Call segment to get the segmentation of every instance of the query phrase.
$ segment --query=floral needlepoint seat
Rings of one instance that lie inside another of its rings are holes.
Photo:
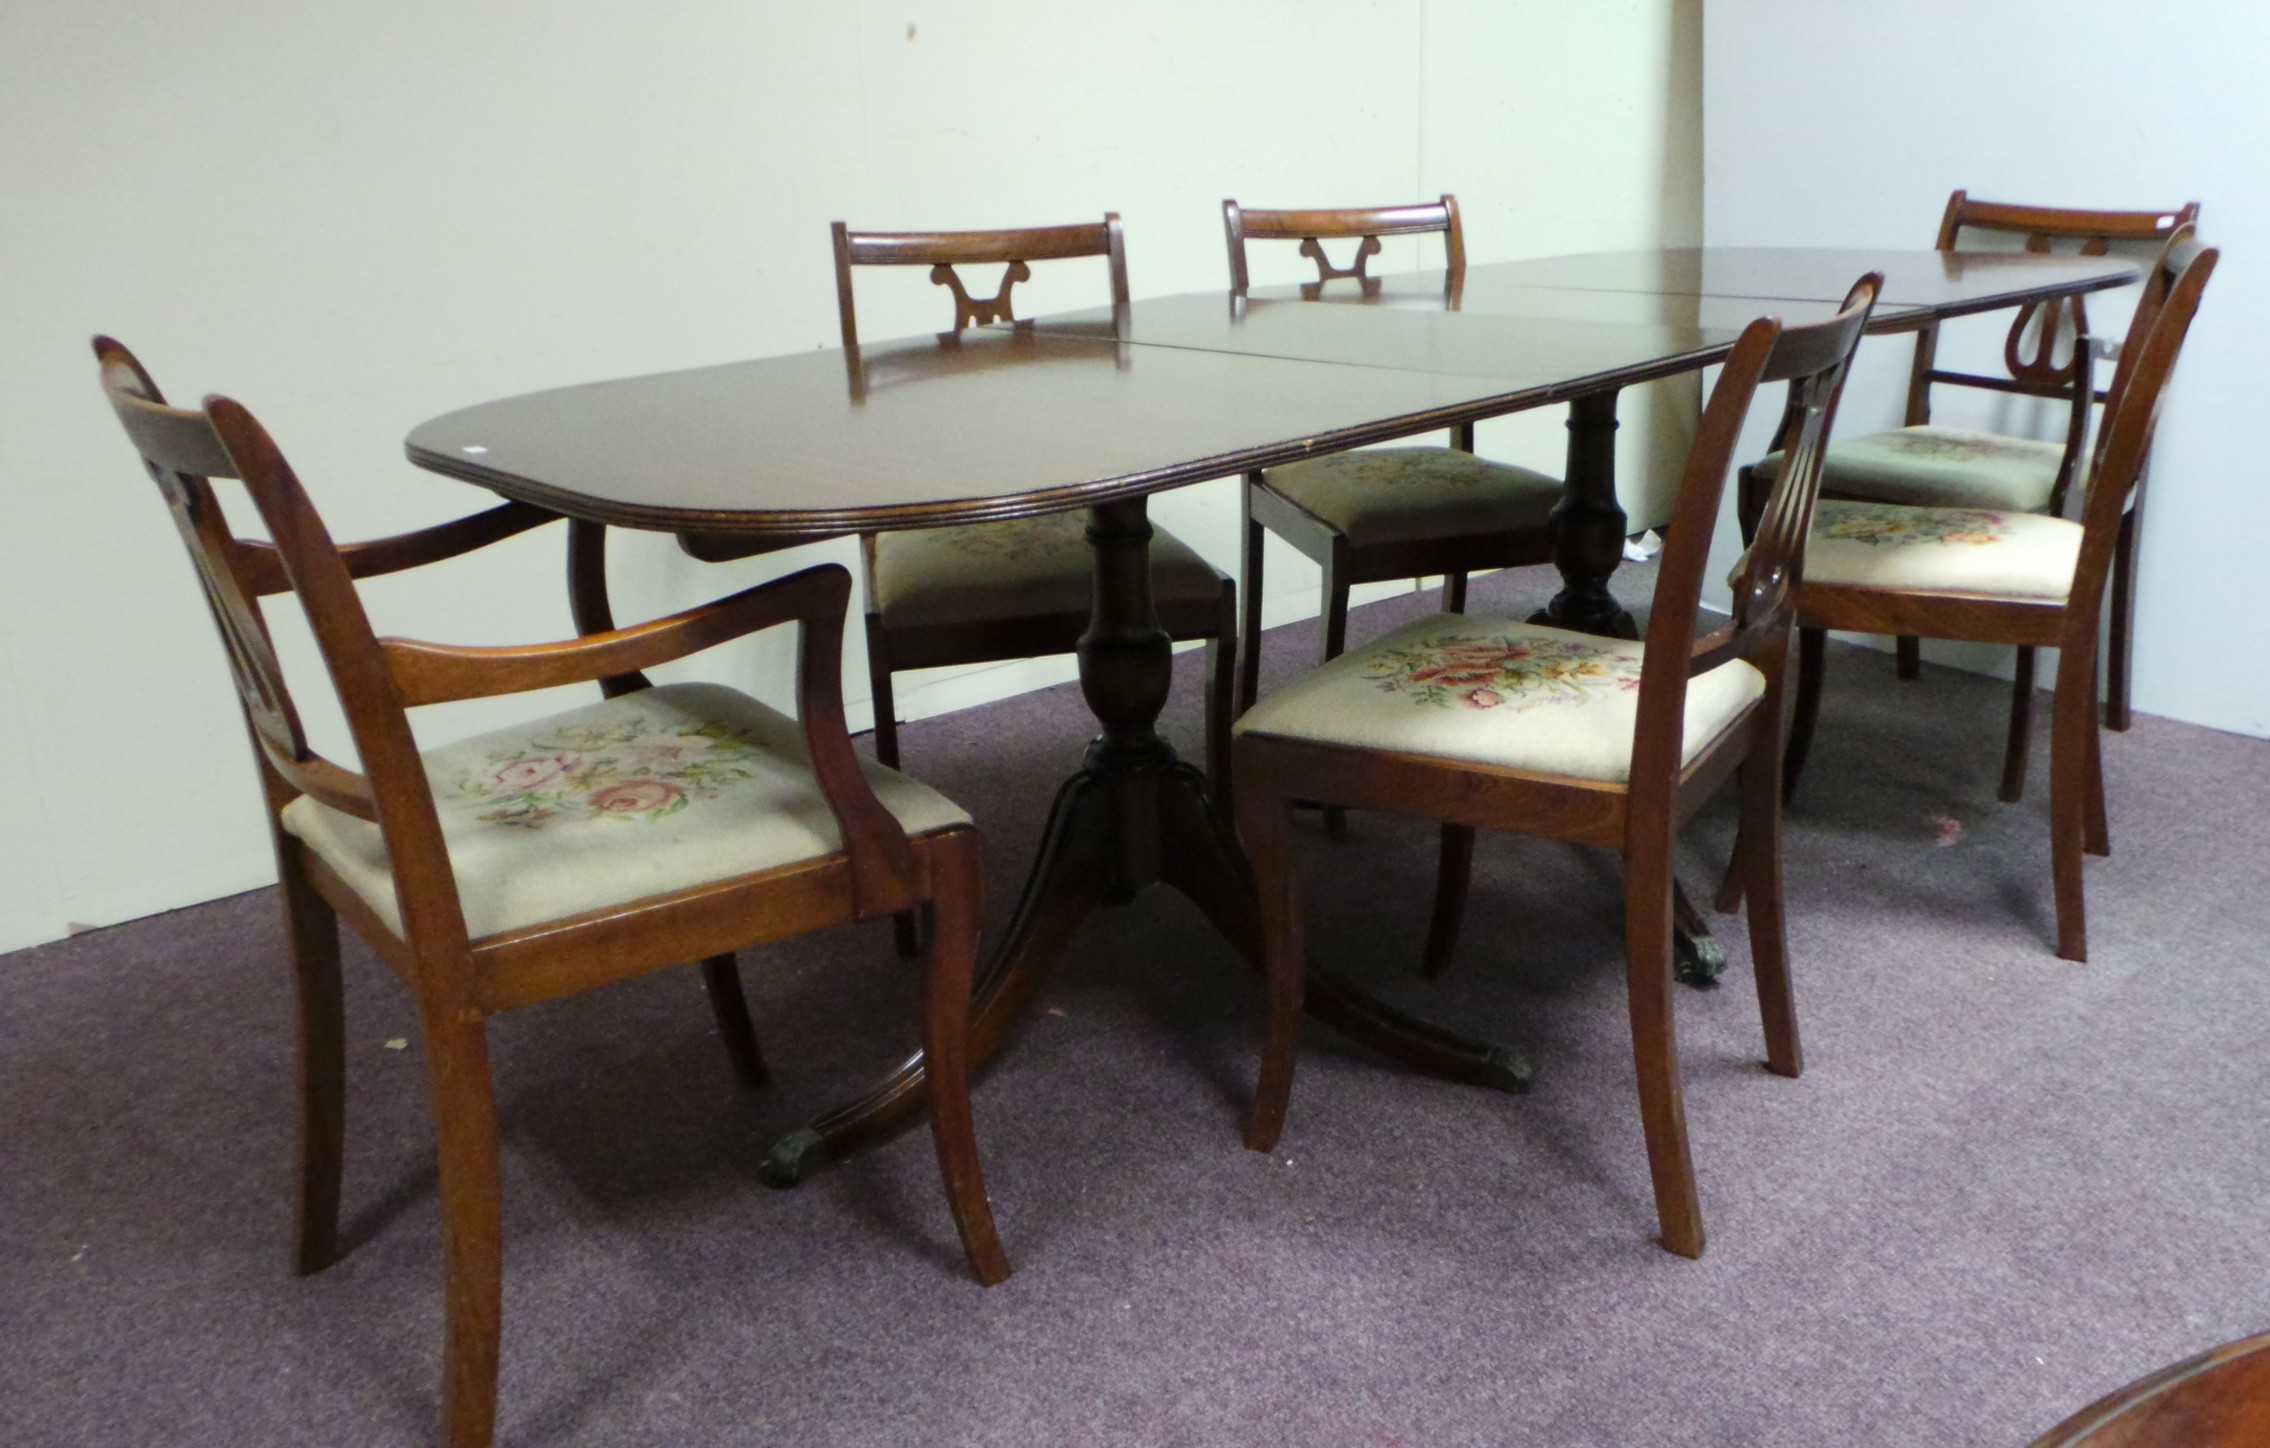
[[[843,849],[840,829],[817,785],[798,723],[719,684],[660,686],[448,745],[423,756],[470,937],[479,938],[707,883],[829,856]],[[389,859],[379,827],[303,795],[283,811],[283,827],[308,845],[398,934],[401,924]],[[861,765],[877,798],[911,836],[969,822],[968,814],[933,789],[865,759]]]
[[[1807,544],[1805,568],[1807,583],[2058,601],[2070,592],[2083,536],[2082,524],[2034,513],[1896,505],[1823,499],[1818,506]]]
[[[881,534],[875,540],[874,588],[876,613],[885,629],[974,623],[1048,615],[1070,615],[1084,623],[1091,605],[1094,566],[1086,537],[1087,512],[1073,511],[992,523]],[[1191,547],[1164,530],[1155,530],[1149,548],[1153,596],[1158,605],[1212,610],[1222,594],[1222,576]]]
[[[1522,527],[1549,528],[1549,514],[1561,496],[1562,482],[1545,474],[1443,447],[1401,447],[1354,451],[1273,468],[1265,474],[1267,486],[1347,538],[1355,548],[1420,541]]]
[[[1438,614],[1342,655],[1263,699],[1238,722],[1237,731],[1492,765],[1576,779],[1620,783],[1628,779],[1645,645],[1501,619]],[[1737,658],[1690,679],[1685,704],[1682,765],[1691,760],[1766,691],[1762,673]]]
[[[1906,505],[1983,508],[2020,512],[2048,511],[2068,451],[2062,442],[1999,435],[1943,426],[1921,425],[1833,442],[1823,465],[1823,492],[1830,498],[1850,496]],[[1753,466],[1762,479],[1770,483],[1782,455],[1776,451]]]

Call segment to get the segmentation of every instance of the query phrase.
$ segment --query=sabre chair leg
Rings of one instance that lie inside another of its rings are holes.
[[[1664,1249],[1693,1259],[1703,1252],[1704,1236],[1678,1073],[1672,985],[1672,878],[1667,825],[1662,837],[1627,850],[1627,898],[1626,921],[1627,982],[1634,1057],[1650,1170]]]
[[[996,1229],[984,1184],[975,1135],[970,1096],[970,1009],[983,899],[982,845],[976,831],[956,831],[933,842],[931,853],[933,894],[925,970],[923,1037],[932,1133],[947,1198],[972,1273],[982,1285],[991,1286],[1007,1278],[1011,1270]]]
[[[1237,798],[1237,822],[1252,868],[1258,897],[1264,983],[1264,1022],[1260,1072],[1243,1142],[1249,1149],[1267,1153],[1277,1145],[1289,1105],[1305,991],[1305,950],[1290,843],[1289,802],[1256,785],[1249,754],[1240,761],[1241,788]]]
[[[2062,658],[2052,708],[2050,802],[2051,845],[2059,956],[2080,963],[2087,958],[2083,866],[2090,787],[2089,737],[2096,727],[2096,703],[2092,687],[2093,661],[2073,656],[2069,649]]]
[[[1431,980],[1439,978],[1448,966],[1456,947],[1469,887],[1476,831],[1470,826],[1446,823],[1440,826],[1438,869],[1435,896],[1420,966],[1422,976]]]
[[[302,1276],[323,1270],[339,1256],[338,1227],[341,1190],[344,1119],[344,1019],[338,926],[335,913],[305,876],[301,844],[291,836],[279,836],[280,876],[298,1011],[299,1113],[293,1268]]]
[[[437,1139],[445,1263],[445,1337],[443,1371],[443,1441],[451,1448],[486,1448],[493,1440],[497,1390],[502,1278],[499,1160],[492,1077],[484,1024],[477,1015],[467,1022],[454,1007],[430,1002],[423,1023]]]
[[[729,1060],[739,1083],[748,1089],[767,1085],[769,1076],[750,1017],[735,955],[727,952],[704,960],[701,964],[704,987]]]
[[[2004,802],[2015,803],[2022,798],[2027,770],[2033,716],[2036,670],[2036,649],[2030,645],[2019,645],[2016,655],[2003,775],[1998,797]]]

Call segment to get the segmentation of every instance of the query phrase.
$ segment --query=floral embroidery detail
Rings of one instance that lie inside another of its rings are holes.
[[[1333,460],[1339,478],[1372,489],[1387,488],[1470,489],[1497,481],[1487,468],[1477,468],[1473,455],[1446,448],[1403,448],[1349,452]]]
[[[2005,445],[2007,440],[1987,435],[1975,435],[1908,428],[1879,435],[1870,440],[1885,451],[1911,455],[1918,458],[1952,462],[1967,462],[2004,456],[2018,450]]]
[[[1511,635],[1492,637],[1449,635],[1381,649],[1365,662],[1365,673],[1383,690],[1410,695],[1413,702],[1444,707],[1458,705],[1476,709],[1582,702],[1589,694],[1605,690],[1628,692],[1639,688],[1643,655],[1631,645],[1616,641]]]
[[[1063,513],[936,530],[937,537],[967,556],[1015,563],[1052,558],[1070,551],[1086,552],[1085,514]]]
[[[1818,507],[1814,528],[1815,536],[1876,546],[1896,546],[1920,543],[1990,544],[2000,541],[2009,531],[2005,514],[1982,510],[1823,501]]]
[[[751,764],[763,753],[721,724],[658,720],[638,713],[603,723],[563,725],[528,741],[524,748],[489,751],[484,765],[467,769],[453,784],[460,798],[495,806],[476,816],[482,822],[522,828],[592,819],[655,819],[678,813],[698,800],[715,800],[729,784],[758,776]]]

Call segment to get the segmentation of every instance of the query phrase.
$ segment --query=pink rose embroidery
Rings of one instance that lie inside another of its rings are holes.
[[[684,793],[677,787],[658,780],[638,779],[611,785],[596,791],[590,797],[590,805],[601,814],[625,814],[648,813],[664,808],[678,799]]]
[[[495,783],[508,792],[524,792],[539,789],[562,776],[573,766],[574,760],[570,756],[556,755],[514,760],[496,771]]]
[[[1503,696],[1490,688],[1475,688],[1467,693],[1464,697],[1467,704],[1475,708],[1491,708],[1501,706],[1504,702]]]

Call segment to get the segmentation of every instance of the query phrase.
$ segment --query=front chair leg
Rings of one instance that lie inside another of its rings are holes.
[[[1674,1254],[1696,1259],[1704,1249],[1704,1233],[1689,1146],[1677,1062],[1672,979],[1672,882],[1668,830],[1660,841],[1651,840],[1627,853],[1626,947],[1629,1012],[1643,1124],[1663,1246]]]
[[[493,1440],[498,1370],[502,1276],[499,1166],[492,1076],[484,1024],[479,1016],[432,1002],[423,1019],[430,1096],[435,1117],[445,1259],[445,1337],[443,1375],[443,1440],[451,1448],[486,1448]]]
[[[957,830],[938,836],[931,846],[932,901],[925,964],[923,1039],[932,1134],[948,1201],[972,1273],[982,1285],[993,1286],[1011,1274],[983,1184],[970,1100],[970,1008],[984,891],[981,841],[975,830]]]
[[[1897,677],[1903,680],[1914,680],[1920,677],[1920,640],[1915,636],[1900,635],[1895,639],[1896,669]]]
[[[747,1005],[735,955],[726,953],[703,960],[701,967],[704,985],[727,1055],[740,1085],[749,1088],[761,1087],[769,1082],[769,1073],[762,1056]]]
[[[2062,651],[2052,710],[2050,799],[2052,862],[2060,958],[2085,963],[2087,956],[2083,860],[2088,833],[2091,735],[2097,727],[2093,660],[2074,656],[2081,651],[2069,647]]]
[[[1420,968],[1424,978],[1437,980],[1447,968],[1455,949],[1468,892],[1476,831],[1470,826],[1444,822],[1440,827],[1437,886]]]
[[[1252,866],[1258,896],[1265,1003],[1262,1058],[1255,1096],[1243,1142],[1253,1151],[1268,1152],[1276,1147],[1288,1109],[1305,991],[1305,949],[1291,854],[1288,801],[1257,785],[1248,754],[1240,760],[1240,789],[1236,799],[1237,826]]]

